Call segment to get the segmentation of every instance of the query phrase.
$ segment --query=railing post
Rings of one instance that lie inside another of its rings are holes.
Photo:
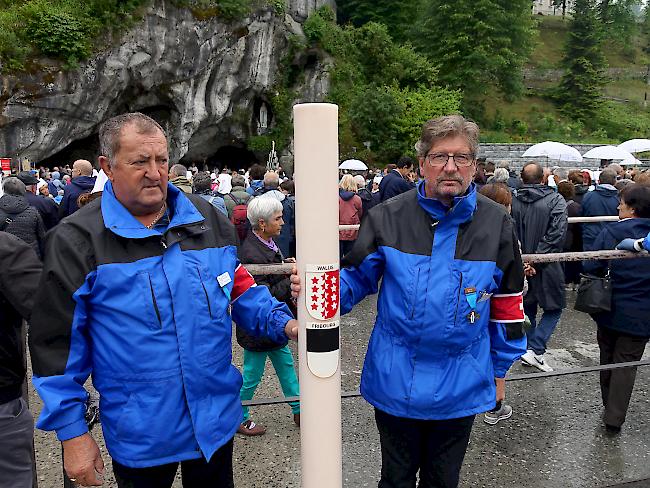
[[[299,368],[301,399],[301,467],[303,488],[342,488],[341,391],[340,370],[338,216],[338,106],[329,104],[303,104],[294,106],[294,133],[296,197],[296,231],[298,272],[302,280],[302,291],[298,299],[299,341]]]

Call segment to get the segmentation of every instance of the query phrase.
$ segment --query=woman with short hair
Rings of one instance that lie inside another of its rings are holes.
[[[612,291],[611,312],[591,314],[598,326],[597,337],[600,353],[600,364],[606,364],[636,361],[640,360],[650,336],[650,301],[647,296],[650,285],[650,259],[639,258],[637,259],[605,261],[588,261],[584,263],[585,271],[594,274],[604,274],[609,269]],[[646,237],[650,231],[650,188],[637,184],[630,184],[622,192],[619,207],[619,222],[611,223],[603,229],[594,242],[593,250],[613,250],[619,242],[627,238],[637,239]],[[601,393],[604,409],[603,421],[607,431],[615,433],[619,432],[625,420],[636,376],[636,368],[623,368],[600,372]]]
[[[241,401],[252,399],[255,391],[264,373],[266,358],[270,358],[277,375],[285,397],[299,396],[299,384],[294,368],[293,357],[286,340],[279,344],[267,338],[254,337],[237,326],[236,333],[237,340],[244,350],[243,359],[243,382],[240,392]],[[279,235],[284,223],[282,218],[283,208],[282,203],[274,198],[252,198],[248,204],[247,215],[252,228],[243,242],[239,251],[239,257],[242,264],[266,264],[281,263],[285,261],[280,250],[273,239]],[[257,284],[267,286],[271,294],[277,299],[286,303],[294,315],[296,314],[295,304],[291,297],[290,280],[289,275],[253,275]],[[248,407],[244,407],[244,420],[237,429],[240,434],[252,436],[265,434],[266,430],[263,426],[256,424],[250,417]],[[300,407],[298,401],[289,402],[296,425],[300,426]],[[285,260],[291,262],[296,260]]]

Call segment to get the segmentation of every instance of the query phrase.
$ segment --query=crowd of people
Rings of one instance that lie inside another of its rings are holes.
[[[32,487],[33,422],[22,398],[25,374],[22,320],[28,320],[34,386],[44,403],[37,427],[55,432],[63,447],[64,468],[72,484],[99,486],[105,465],[85,419],[89,397],[84,385],[89,376],[101,397],[101,424],[119,487],[170,487],[180,463],[185,487],[233,486],[232,459],[233,435],[258,436],[267,432],[240,402],[252,399],[270,358],[285,397],[299,397],[299,385],[288,340],[297,338],[296,300],[302,284],[299,275],[250,275],[241,264],[295,263],[295,185],[284,172],[255,164],[246,171],[204,171],[169,162],[165,131],[148,116],[132,112],[109,119],[101,126],[99,168],[82,159],[62,168],[27,171],[3,178],[0,202],[0,282],[4,301],[0,375],[0,450],[13,455],[0,457],[0,486]],[[650,335],[649,314],[650,260],[574,265],[524,263],[520,255],[616,248],[640,252],[650,246],[650,175],[610,163],[593,182],[591,172],[526,164],[518,174],[507,165],[478,160],[479,127],[456,114],[431,120],[423,127],[415,159],[405,156],[383,169],[339,175],[339,224],[354,226],[339,231],[341,314],[347,313],[367,295],[378,293],[377,314],[361,378],[361,395],[374,407],[382,454],[381,487],[413,487],[419,472],[420,487],[456,487],[475,416],[481,414],[488,425],[510,418],[514,409],[505,402],[505,375],[516,360],[545,372],[553,371],[544,353],[567,305],[566,293],[586,272],[612,276],[612,312],[594,315],[602,364],[640,359]],[[634,367],[600,373],[605,428],[617,433],[624,422],[634,383]],[[568,224],[568,216],[619,215],[620,222]],[[232,364],[232,321],[244,356],[241,374]],[[300,427],[300,402],[291,401],[291,421]],[[5,427],[3,419],[13,415],[21,420]]]

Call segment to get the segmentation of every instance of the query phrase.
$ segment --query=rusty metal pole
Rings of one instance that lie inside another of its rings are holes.
[[[338,106],[330,104],[299,104],[294,107],[294,136],[295,160],[297,264],[302,283],[302,290],[298,301],[299,339],[299,369],[301,397],[301,467],[303,488],[342,488],[342,464],[339,308],[338,187]]]

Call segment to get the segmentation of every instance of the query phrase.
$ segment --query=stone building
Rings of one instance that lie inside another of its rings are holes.
[[[554,2],[554,0],[532,0],[532,13],[534,14],[556,16],[561,16],[563,11],[562,5],[558,2]],[[566,14],[569,15],[572,10],[574,1],[572,0],[567,0],[566,5]]]

